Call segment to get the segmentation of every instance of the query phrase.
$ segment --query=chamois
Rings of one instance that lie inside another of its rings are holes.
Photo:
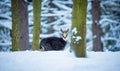
[[[67,38],[69,29],[68,29],[64,31],[61,29],[62,35],[59,39],[59,37],[50,37],[42,39],[40,43],[40,49],[42,49],[44,51],[57,50],[63,50],[65,47],[67,42]]]

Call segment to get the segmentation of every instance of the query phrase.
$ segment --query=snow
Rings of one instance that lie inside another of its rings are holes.
[[[79,40],[83,39],[81,38],[83,37],[75,35],[79,32],[78,31],[76,27],[75,26],[72,30],[72,32],[73,36],[71,37],[75,40],[74,44],[75,43],[79,44]]]
[[[75,26],[72,30],[73,35],[74,34],[78,34],[76,33],[78,32],[76,27]]]
[[[76,39],[76,41],[80,41],[78,40],[83,39],[79,36],[77,36]]]
[[[106,32],[104,36],[101,37],[102,42],[103,44],[103,48],[105,52],[87,52],[87,57],[85,58],[77,58],[72,54],[74,53],[69,53],[71,35],[71,31],[70,31],[69,32],[69,39],[65,48],[65,51],[49,51],[45,52],[37,51],[24,51],[10,52],[11,46],[11,40],[10,33],[7,29],[11,30],[12,28],[12,21],[11,14],[12,16],[11,9],[11,0],[3,0],[1,1],[0,2],[1,7],[2,5],[0,12],[0,17],[4,19],[1,19],[0,22],[0,28],[1,26],[0,33],[0,51],[1,49],[0,56],[0,71],[119,71],[120,69],[120,51],[118,52],[107,52],[111,49],[112,49],[120,48],[120,29],[119,11],[120,6],[119,3],[120,1],[118,0],[101,0],[101,2],[100,4],[102,13],[101,18],[99,22],[101,27],[104,32]],[[49,6],[50,0],[43,0],[42,3],[41,20],[42,32],[43,32],[40,36],[40,38],[42,38],[54,36],[60,37],[60,32],[57,32],[61,29],[59,28],[68,28],[71,30],[71,26],[72,10],[72,4],[73,4],[72,0],[64,0],[66,1],[60,0],[53,0],[52,3],[56,6],[52,7]],[[92,32],[92,18],[91,11],[92,7],[91,5],[93,0],[88,0],[87,13],[87,39],[86,48],[88,51],[92,51],[93,45],[91,44],[93,44],[92,40],[98,36],[94,35],[93,37]],[[29,23],[29,27],[30,35],[29,33],[30,41],[31,43],[32,41],[32,34],[33,26],[32,28],[33,22],[33,10],[32,3],[29,3],[28,6]],[[74,35],[72,38],[76,39],[74,43],[78,43],[78,41],[82,39],[81,36],[76,36],[77,32],[78,34],[78,30],[75,26],[72,30],[72,32]],[[54,17],[54,21],[50,22],[48,22],[49,18],[47,17]],[[50,27],[56,32],[50,33],[48,31]],[[115,41],[115,44],[113,45],[110,43],[108,42],[110,41]],[[116,13],[111,13],[114,11]],[[8,52],[3,52],[3,51],[7,51]],[[108,28],[108,29],[105,28],[109,27]],[[120,49],[119,49],[116,51],[120,50]],[[48,33],[50,34],[45,34]],[[5,9],[4,7],[5,5]]]
[[[53,1],[54,4],[62,9],[69,11],[72,11],[72,9],[64,5],[60,4],[56,1]]]
[[[120,70],[120,61],[119,63],[120,56],[120,52],[87,52],[87,57],[83,58],[76,58],[73,54],[68,52],[69,51],[48,51],[44,52],[38,51],[19,51],[17,52],[0,52],[0,71],[116,71]]]

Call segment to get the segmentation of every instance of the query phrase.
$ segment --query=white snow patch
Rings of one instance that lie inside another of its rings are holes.
[[[67,52],[69,51],[48,51],[44,52],[36,51],[20,51],[16,52],[0,52],[0,71],[119,71],[120,69],[120,61],[119,63],[120,56],[120,52],[87,52],[87,57],[85,58],[76,58],[76,57],[72,55],[74,54]]]
[[[76,41],[80,41],[78,40],[82,39],[80,36],[76,36]]]
[[[78,44],[80,39],[83,39],[79,36],[73,36],[71,37],[75,39],[75,42],[73,42]]]
[[[97,38],[97,35],[94,35],[93,38]]]
[[[78,32],[76,27],[72,29],[72,33],[74,34],[78,34],[76,33]]]

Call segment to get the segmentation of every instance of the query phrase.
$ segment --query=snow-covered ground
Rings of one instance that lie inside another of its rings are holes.
[[[72,54],[74,53],[70,53],[67,51],[48,51],[44,52],[38,51],[19,51],[17,52],[0,52],[0,71],[119,71],[120,69],[120,52],[87,52],[87,57],[85,58],[77,58]]]

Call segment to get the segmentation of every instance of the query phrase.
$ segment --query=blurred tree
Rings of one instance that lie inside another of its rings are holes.
[[[28,32],[28,21],[27,16],[28,18],[27,9],[27,3],[23,0],[11,0],[12,2],[11,1],[12,5],[12,51],[23,50],[27,50],[29,47],[29,42],[28,39],[29,41]]]
[[[87,0],[73,0],[73,4],[72,19],[72,34],[71,41],[71,45],[74,51],[76,56],[79,57],[85,57],[86,55],[86,19],[87,5]]]
[[[39,48],[39,41],[40,37],[39,36],[41,31],[40,28],[40,19],[41,15],[40,17],[41,13],[41,4],[42,0],[32,0],[33,4],[33,12],[34,18],[33,31],[33,38],[32,49],[34,50],[38,50]]]
[[[29,48],[29,37],[28,33],[29,35],[28,30],[28,10],[27,3],[23,0],[17,0],[19,1],[18,5],[19,3],[19,9],[20,13],[19,11],[20,17],[20,50],[28,50]]]
[[[93,51],[102,51],[101,40],[101,33],[100,35],[101,31],[99,22],[101,13],[100,10],[101,10],[100,7],[100,1],[98,0],[93,0],[92,3],[92,16],[93,22],[92,26],[93,38]]]

